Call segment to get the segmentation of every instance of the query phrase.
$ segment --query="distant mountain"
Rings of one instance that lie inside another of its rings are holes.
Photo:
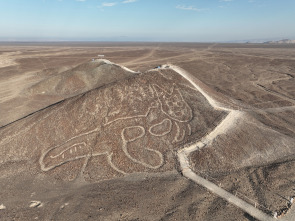
[[[283,40],[273,41],[269,41],[263,43],[267,44],[295,44],[295,40],[285,39],[281,39]]]

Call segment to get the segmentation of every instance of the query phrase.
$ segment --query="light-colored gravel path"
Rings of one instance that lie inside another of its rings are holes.
[[[224,133],[228,130],[234,128],[236,122],[239,118],[243,117],[243,112],[235,110],[232,110],[222,106],[221,104],[217,102],[208,94],[194,81],[194,77],[184,70],[176,66],[169,65],[170,68],[177,72],[190,82],[194,87],[200,91],[200,92],[215,109],[223,110],[228,112],[227,116],[213,131],[204,137],[199,141],[191,145],[184,148],[178,152],[178,157],[183,175],[198,184],[206,188],[215,194],[221,197],[225,200],[234,205],[240,208],[252,216],[259,220],[264,221],[276,220],[275,218],[270,216],[248,203],[234,195],[211,182],[201,177],[194,173],[190,167],[188,157],[191,153],[204,147],[209,144],[219,135]]]

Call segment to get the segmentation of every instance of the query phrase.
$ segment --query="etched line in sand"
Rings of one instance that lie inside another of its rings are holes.
[[[117,109],[111,109],[102,120],[104,123],[101,127],[79,134],[68,139],[60,144],[51,147],[41,154],[39,161],[41,170],[45,172],[68,163],[85,158],[80,174],[82,174],[87,165],[90,158],[97,156],[106,155],[108,164],[116,171],[122,174],[128,173],[123,168],[119,168],[116,161],[114,149],[119,148],[129,160],[136,164],[139,164],[150,169],[158,169],[164,165],[164,156],[160,151],[144,146],[140,149],[148,155],[153,155],[155,159],[153,163],[144,162],[144,160],[139,157],[132,156],[128,149],[131,143],[141,139],[146,136],[162,137],[171,133],[174,124],[178,132],[176,139],[171,143],[176,143],[183,140],[187,130],[187,134],[191,135],[191,127],[187,126],[193,117],[193,112],[191,108],[184,99],[179,88],[174,84],[170,91],[165,90],[156,84],[143,85],[142,91],[152,91],[154,102],[148,103],[147,109],[145,113],[132,115],[132,113],[126,116],[121,114],[122,105]],[[101,137],[99,136],[107,131],[112,134],[113,129],[110,129],[115,123],[120,125],[118,141],[109,143],[106,139],[112,139],[116,134],[109,136]],[[151,114],[157,118],[150,122],[152,124],[146,124],[149,120],[151,112],[157,113],[161,111],[161,114]],[[108,107],[111,105],[110,102],[106,102]],[[125,124],[133,126],[124,127]],[[93,147],[94,142],[96,146]]]
[[[122,170],[121,170],[113,164],[112,159],[112,157],[113,153],[110,154],[109,153],[107,159],[110,166],[116,171],[124,175],[128,174],[124,171]]]
[[[142,165],[145,167],[152,169],[156,169],[160,168],[163,164],[164,163],[164,159],[162,153],[156,150],[155,150],[148,148],[144,148],[147,150],[153,152],[157,154],[160,160],[160,162],[155,166],[149,164],[136,159],[130,155],[127,148],[127,144],[136,140],[139,139],[145,135],[145,129],[141,126],[134,126],[132,127],[127,127],[122,130],[121,135],[123,142],[122,148],[126,156],[134,162]],[[133,138],[130,139],[126,138],[125,131],[129,129],[136,129],[134,128],[139,128],[141,131],[141,133],[137,136]]]
[[[190,124],[187,125],[188,129],[188,135],[190,136],[192,134],[192,130]]]
[[[148,116],[151,110],[152,109],[157,108],[157,104],[156,106],[150,106],[145,114],[141,115],[137,115],[128,117],[120,117],[108,122],[103,125],[106,126],[107,126],[113,123],[118,121],[122,121],[130,119],[139,118],[144,118]]]
[[[160,104],[161,110],[161,111],[174,120],[175,120],[179,122],[186,122],[190,121],[193,117],[192,109],[190,107],[187,103],[183,98],[182,94],[180,93],[179,89],[177,89],[175,84],[174,83],[170,93],[166,91],[162,88],[155,84],[152,85],[152,86],[156,93]]]
[[[155,136],[163,136],[171,132],[172,126],[172,122],[171,120],[166,118],[167,119],[165,119],[159,123],[151,126],[149,129],[150,134],[154,135]],[[157,129],[160,130],[162,129],[162,132],[156,132]],[[166,125],[166,127],[163,125],[167,124],[168,122],[168,128]],[[163,127],[164,129],[160,128]]]
[[[175,143],[179,142],[183,140],[185,136],[185,132],[184,130],[181,134],[181,130],[179,125],[175,122],[174,121],[176,128],[176,134],[174,138],[173,143]],[[187,128],[190,130],[190,127]],[[190,131],[189,132],[190,134]]]
[[[76,153],[77,151],[77,149],[81,149],[82,147],[86,146],[86,143],[85,142],[79,143],[78,143],[71,146],[67,148],[61,152],[57,154],[52,156],[51,154],[50,158],[56,158],[62,155],[63,160],[64,158],[65,151],[66,153],[69,149],[71,155],[72,154],[74,153],[72,152]]]

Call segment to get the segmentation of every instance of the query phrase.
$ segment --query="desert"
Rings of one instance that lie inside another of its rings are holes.
[[[9,43],[1,42],[0,47],[0,208],[0,220],[277,220],[294,220],[295,210],[293,205],[295,176],[293,167],[295,150],[295,100],[294,96],[295,46],[291,44],[167,43],[61,42]]]

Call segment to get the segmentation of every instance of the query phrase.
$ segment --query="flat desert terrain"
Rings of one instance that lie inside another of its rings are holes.
[[[0,220],[180,220],[244,220],[295,220],[295,208],[293,201],[295,194],[295,82],[295,44],[232,44],[210,43],[99,43],[92,42],[28,43],[2,43],[0,50]]]

